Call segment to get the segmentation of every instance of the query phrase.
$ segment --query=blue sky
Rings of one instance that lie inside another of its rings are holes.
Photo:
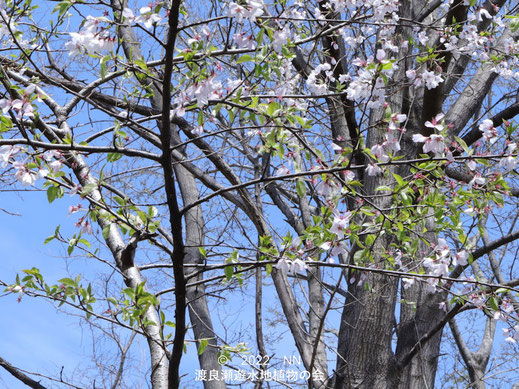
[[[25,296],[19,304],[13,294],[1,298],[2,319],[0,323],[0,356],[17,367],[32,371],[37,371],[54,375],[58,374],[62,365],[70,372],[82,362],[82,355],[88,343],[83,341],[83,335],[77,319],[57,312],[51,304]],[[63,228],[74,225],[73,217],[67,218],[67,198],[49,205],[45,193],[33,191],[20,194],[9,192],[2,193],[2,208],[22,215],[17,217],[0,212],[0,246],[1,250],[0,273],[2,280],[14,282],[16,274],[33,266],[41,268],[47,282],[52,283],[68,275],[62,257],[63,251],[55,244],[43,245],[45,238],[52,234],[57,224],[61,224]],[[14,379],[2,368],[0,374],[0,388],[19,388],[26,387]]]

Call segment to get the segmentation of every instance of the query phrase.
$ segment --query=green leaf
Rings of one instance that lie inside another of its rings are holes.
[[[87,240],[83,238],[79,240],[78,243],[81,243],[90,248],[91,246],[91,245],[88,240]]]
[[[106,62],[101,62],[100,65],[100,71],[101,79],[104,79],[106,75],[107,71],[107,67]]]
[[[234,271],[234,267],[232,266],[226,266],[224,270],[227,281],[230,281],[232,278]]]
[[[115,162],[122,158],[122,154],[118,153],[108,153],[107,156],[107,161],[110,162]]]
[[[93,190],[97,189],[98,186],[97,183],[89,183],[84,186],[81,191],[81,196],[84,197],[90,194]]]
[[[469,149],[466,143],[462,138],[455,136],[455,139],[457,143],[461,146],[465,153],[469,154]]]
[[[150,218],[156,217],[158,214],[158,209],[154,206],[149,206],[147,210],[147,213]]]
[[[488,300],[489,305],[493,310],[498,311],[499,309],[499,305],[497,299],[493,296],[491,296]]]
[[[400,187],[403,187],[405,185],[405,181],[403,180],[401,176],[395,173],[393,173],[393,176],[397,182]]]
[[[198,355],[201,355],[205,350],[208,344],[208,340],[206,339],[201,339],[200,342],[198,349]]]
[[[238,64],[244,63],[245,62],[249,62],[253,61],[253,57],[251,55],[247,55],[247,54],[242,56],[235,62]]]
[[[121,206],[125,206],[127,203],[126,199],[124,199],[119,196],[114,196],[114,200]]]
[[[77,286],[76,282],[73,280],[69,278],[63,278],[57,281],[67,286],[71,286],[73,287]]]
[[[296,182],[296,186],[297,192],[300,197],[304,197],[306,193],[306,186],[304,182],[305,181],[299,180]]]
[[[267,113],[270,117],[271,116],[279,109],[279,103],[275,102],[270,102],[267,108]],[[273,132],[274,134],[274,131]]]
[[[47,198],[49,202],[50,203],[51,203],[55,200],[58,195],[58,187],[54,186],[50,186],[47,190]]]
[[[145,61],[141,59],[137,59],[135,60],[134,61],[135,66],[136,65],[140,68],[145,71],[148,71],[148,69],[147,65]]]
[[[105,226],[102,231],[103,238],[106,240],[108,238],[110,231],[110,224],[109,224]]]

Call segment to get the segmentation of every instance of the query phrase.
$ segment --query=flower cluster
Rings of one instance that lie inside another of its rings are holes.
[[[23,95],[21,99],[10,99],[6,98],[0,99],[0,108],[5,115],[9,110],[13,109],[17,114],[17,118],[20,119],[24,116],[31,118],[35,117],[34,116],[34,108],[31,102],[32,100],[31,96],[35,92],[36,88],[36,84],[30,84],[25,90]],[[46,97],[38,93],[35,98],[40,102]]]
[[[200,82],[196,82],[183,91],[180,91],[174,99],[175,108],[172,113],[182,118],[185,114],[185,106],[189,104],[194,99],[196,99],[199,107],[206,106],[211,99],[217,99],[222,97],[223,93],[223,87],[221,82],[216,79],[214,72],[211,76]]]
[[[442,238],[439,238],[437,243],[433,247],[432,256],[424,258],[423,263],[423,267],[427,269],[427,274],[434,276],[436,278],[427,278],[426,281],[430,292],[435,292],[440,282],[439,277],[449,275],[451,268],[457,265],[464,266],[468,265],[469,254],[465,249],[451,256],[451,252],[446,240]],[[415,278],[402,278],[404,288],[408,288],[415,283]]]
[[[424,143],[423,150],[424,154],[425,153],[433,152],[436,157],[442,156],[444,151],[448,151],[444,142],[444,137],[439,134],[432,134],[427,137],[421,134],[414,134],[412,138],[414,142],[419,143]],[[436,130],[441,132],[444,128],[444,124],[440,121],[443,119],[444,115],[441,113],[434,118],[430,121],[425,121],[425,126]]]
[[[243,6],[236,3],[230,3],[227,10],[227,16],[234,18],[238,23],[242,23],[243,19],[246,19],[253,23],[256,21],[256,18],[262,16],[264,12],[264,3],[260,0],[251,0],[246,2]]]
[[[146,28],[150,28],[154,25],[160,23],[162,17],[158,14],[153,11],[151,7],[147,6],[139,9],[140,15],[136,17],[131,9],[125,8],[122,13],[123,18],[130,23],[139,23],[144,24]]]
[[[116,38],[115,37],[111,37],[106,29],[100,29],[99,24],[104,21],[108,21],[103,17],[98,17],[88,16],[82,30],[78,33],[73,32],[68,34],[71,36],[71,40],[65,44],[65,48],[69,51],[69,56],[73,57],[84,52],[98,54],[104,51],[109,51],[113,50]]]
[[[282,246],[284,254],[278,261],[274,266],[276,268],[285,273],[293,274],[297,272],[301,272],[309,267],[302,258],[304,257],[304,252],[301,247],[302,243],[298,236],[291,241],[289,245]]]
[[[400,141],[401,135],[405,132],[405,128],[400,125],[407,120],[407,116],[404,114],[393,114],[391,118],[385,134],[385,140],[383,143],[374,145],[371,149],[372,155],[376,157],[378,161],[383,163],[388,162],[390,158],[388,153],[390,152],[394,153],[400,151]],[[382,169],[378,165],[371,163],[367,166],[366,171],[369,176],[375,176],[382,173]]]

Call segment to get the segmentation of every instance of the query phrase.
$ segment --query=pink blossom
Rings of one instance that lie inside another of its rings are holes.
[[[163,18],[159,15],[153,12],[153,10],[149,7],[143,7],[139,10],[141,15],[135,19],[136,24],[137,23],[143,23],[148,30],[150,28],[155,24],[159,23],[162,19]]]
[[[344,255],[348,253],[347,248],[347,247],[344,241],[340,240],[342,241],[335,242],[332,247],[332,249],[330,253],[330,255],[334,257],[338,257],[340,255]]]
[[[415,282],[415,278],[402,277],[402,284],[404,288],[405,289],[409,289]]]
[[[369,164],[366,168],[366,172],[368,175],[369,176],[376,176],[382,174],[382,169],[377,165],[373,163],[369,163]]]
[[[436,129],[436,130],[440,132],[443,131],[444,127],[444,126],[441,122],[442,118],[443,120],[444,115],[443,113],[439,113],[431,120],[433,121],[426,121],[424,125],[427,127]]]
[[[69,216],[74,213],[78,212],[82,209],[82,205],[80,204],[76,205],[78,206],[72,206],[74,205],[69,206],[68,211],[68,216]]]
[[[316,190],[318,194],[325,197],[325,198],[329,198],[333,197],[337,194],[338,190],[338,186],[333,179],[329,178],[327,178],[327,179],[318,183],[316,187]]]
[[[255,49],[257,45],[252,35],[247,35],[244,33],[236,33],[233,38],[239,48],[243,48],[251,50]]]
[[[81,235],[82,234],[92,234],[93,232],[92,226],[91,225],[89,221],[84,217],[83,217],[79,219],[80,220],[76,223],[76,227],[80,228]]]
[[[135,16],[132,10],[128,8],[124,8],[122,12],[122,14],[123,18],[127,19],[130,23],[134,21],[136,17]]]
[[[250,22],[254,23],[255,22],[257,17],[261,16],[264,12],[263,9],[264,5],[262,1],[262,0],[256,1],[258,0],[249,0],[246,9],[244,16],[250,20]]]
[[[344,237],[344,231],[348,228],[350,219],[352,215],[350,211],[348,211],[342,215],[338,212],[334,212],[335,216],[333,220],[332,225],[329,231],[335,234],[336,234],[339,239],[343,239]]]
[[[434,251],[441,257],[446,257],[448,254],[449,256],[450,251],[449,247],[445,239],[439,237],[438,242],[434,247]]]
[[[442,154],[445,149],[445,145],[443,141],[443,136],[434,134],[428,137],[426,137],[420,134],[414,134],[412,138],[414,142],[419,143],[424,143],[423,150],[424,153],[433,152],[437,156]]]
[[[70,193],[69,191],[70,196],[73,196],[78,193],[78,192],[81,188],[80,185],[76,184],[74,184],[74,186],[70,189]]]
[[[489,119],[486,119],[480,124],[479,129],[485,138],[490,144],[494,144],[497,140],[497,130],[494,128],[493,121]]]
[[[471,181],[469,182],[468,186],[471,190],[474,185],[484,185],[486,181],[487,180],[483,177],[482,177],[480,173],[476,173]]]
[[[245,8],[235,3],[230,3],[228,8],[227,11],[227,16],[233,17],[235,18],[237,23],[241,23],[243,19],[245,12]]]
[[[289,174],[290,174],[290,170],[284,165],[283,165],[277,169],[275,175],[278,176],[283,176]]]
[[[244,7],[235,3],[230,3],[227,12],[227,16],[234,17],[238,23],[242,22],[243,18],[249,19],[253,23],[255,22],[257,17],[263,15],[263,3],[260,1],[249,0]]]
[[[298,272],[302,272],[304,270],[308,268],[308,267],[304,261],[298,258],[293,260],[287,258],[287,257],[283,257],[278,260],[279,261],[273,266],[281,271],[281,272],[291,274]]]
[[[465,250],[463,250],[461,251],[455,255],[456,262],[460,265],[462,266],[466,266],[468,263],[469,253]]]
[[[33,185],[37,178],[38,177],[34,174],[28,169],[26,164],[18,161],[13,162],[13,167],[17,170],[15,174],[15,176],[20,182],[23,186],[32,185]]]
[[[290,30],[287,24],[285,26],[282,30],[278,30],[274,31],[272,44],[275,51],[279,53],[280,53],[282,49],[282,45],[286,44],[287,43],[289,38],[290,38]]]
[[[203,126],[202,125],[198,125],[198,126],[192,128],[191,133],[195,135],[200,136],[203,134],[204,130]]]
[[[512,156],[508,155],[510,156],[504,157],[504,158],[500,160],[499,165],[501,167],[507,171],[510,171],[516,168],[518,163],[517,159]]]
[[[341,173],[343,173],[343,177],[346,182],[351,181],[355,179],[355,173],[349,170],[345,170]]]
[[[56,174],[61,168],[63,164],[63,162],[59,160],[54,160],[56,161],[49,162],[48,165],[54,174]]]
[[[2,163],[2,167],[5,168],[8,164],[12,156],[14,156],[14,155],[22,150],[21,147],[17,146],[5,145],[0,147],[0,160]]]
[[[376,59],[380,62],[381,62],[385,59],[386,55],[385,51],[381,49],[378,49],[376,55]]]
[[[388,162],[389,160],[389,156],[384,149],[383,145],[379,144],[375,145],[371,148],[371,150],[372,154],[381,162]]]
[[[440,83],[444,81],[442,77],[431,71],[424,71],[422,74],[422,78],[426,85],[427,89],[435,89]]]

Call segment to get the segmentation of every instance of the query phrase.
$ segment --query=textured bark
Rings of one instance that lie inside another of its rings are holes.
[[[210,371],[216,371],[221,375],[222,368],[218,361],[218,355],[217,340],[213,328],[205,291],[205,285],[201,283],[187,288],[186,295],[190,320],[194,336],[199,347],[201,339],[205,339],[209,342],[203,353],[198,356],[201,368]],[[204,232],[205,224],[203,218],[201,206],[197,206],[190,209],[185,215],[186,230],[185,235],[185,264],[199,264],[203,262],[203,258],[200,252],[199,248],[204,246]],[[175,171],[184,205],[191,203],[199,198],[199,194],[194,177],[181,165],[175,165]],[[193,275],[198,269],[189,266],[185,272],[188,282],[199,281],[203,278],[201,274]],[[213,380],[204,382],[204,388],[209,389],[220,389],[226,387],[225,381]]]
[[[365,282],[371,286],[374,290],[368,291],[362,286],[349,285],[349,295],[345,302],[345,306],[342,314],[338,347],[338,359],[335,385],[336,389],[357,388],[394,388],[397,384],[397,366],[391,349],[391,345],[394,321],[394,311],[396,300],[396,291],[398,282],[394,279],[378,275],[369,275]]]
[[[337,365],[335,383],[336,389],[357,388],[396,388],[398,383],[398,371],[395,358],[392,351],[392,344],[395,321],[394,316],[399,280],[379,274],[367,274],[364,286],[359,284],[360,277],[357,273],[352,283],[353,273],[347,275],[348,288],[348,294],[342,314],[339,333]],[[392,178],[366,176],[364,183],[364,190],[367,195],[373,195],[377,187],[381,185],[393,185]],[[373,247],[374,259],[376,267],[386,267],[377,254],[386,250],[391,241],[391,237],[385,235],[378,238]],[[391,196],[384,197],[380,196],[369,199],[372,204],[379,209],[388,209],[391,205]],[[380,136],[375,130],[368,135],[368,147],[378,143]],[[349,256],[349,263],[354,263],[355,254],[358,249],[353,248]]]
[[[136,246],[136,242],[131,245],[126,245],[116,225],[101,217],[97,218],[100,229],[110,228],[105,240],[108,247],[113,256],[118,268],[122,273],[124,282],[127,287],[134,288],[145,282],[138,267],[134,261]],[[168,387],[168,359],[165,345],[162,339],[162,335],[160,331],[160,320],[154,307],[149,307],[145,313],[145,318],[154,324],[147,325],[142,328],[146,336],[146,340],[149,346],[151,361],[151,383],[152,389],[164,389]],[[65,155],[68,163],[72,166],[77,179],[83,187],[90,184],[98,185],[89,168],[81,156],[74,153],[66,153]],[[89,194],[91,199],[98,203],[102,203],[103,199],[98,187]],[[61,129],[68,133],[68,127],[65,121],[62,121]],[[51,140],[56,138],[47,135]]]

